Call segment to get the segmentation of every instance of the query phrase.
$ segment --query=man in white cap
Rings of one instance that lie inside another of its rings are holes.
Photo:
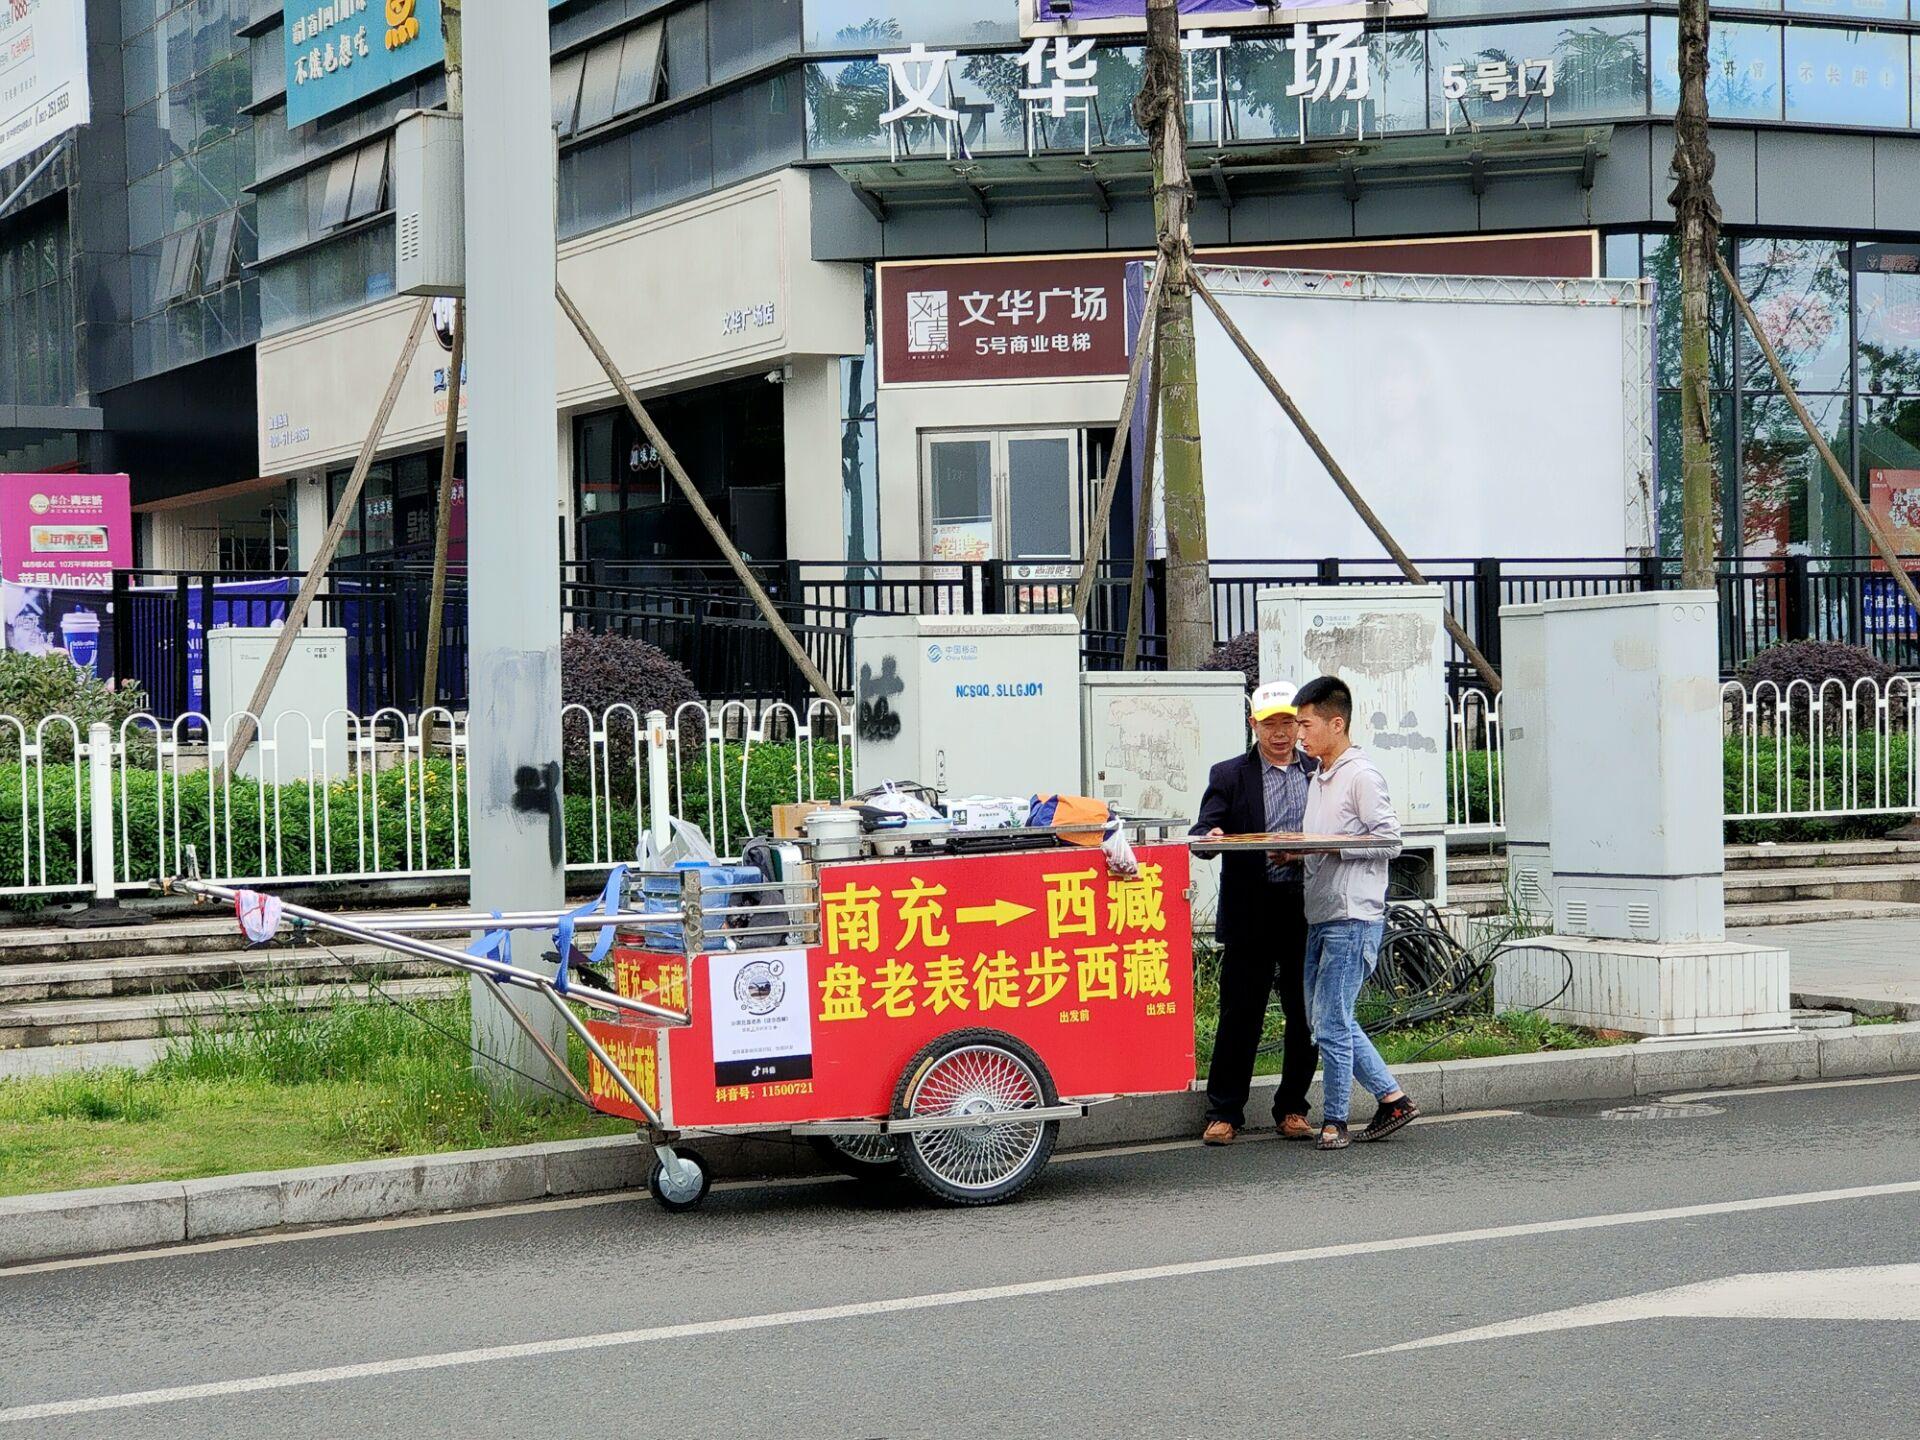
[[[1203,1140],[1210,1145],[1230,1144],[1246,1125],[1245,1109],[1256,1055],[1277,973],[1285,1027],[1282,1078],[1274,1100],[1274,1121],[1284,1139],[1308,1140],[1315,1134],[1307,1118],[1307,1094],[1317,1062],[1305,1006],[1303,983],[1306,931],[1302,866],[1272,854],[1251,850],[1224,854],[1216,931],[1221,947],[1218,1022],[1207,1087],[1208,1104]],[[1299,751],[1294,684],[1276,681],[1257,688],[1250,700],[1251,750],[1213,766],[1193,835],[1296,833],[1301,830],[1315,762]]]

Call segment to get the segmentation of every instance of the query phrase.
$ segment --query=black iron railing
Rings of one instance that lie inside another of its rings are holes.
[[[585,562],[564,565],[561,609],[570,628],[623,633],[650,641],[680,660],[706,698],[806,701],[809,691],[739,579],[721,562]],[[868,615],[1066,613],[1072,606],[1074,575],[1070,567],[994,562],[865,564],[785,561],[755,563],[752,571],[820,670],[843,695],[852,689],[850,638],[853,621]],[[1724,558],[1718,565],[1721,667],[1730,676],[1762,649],[1788,639],[1821,639],[1866,645],[1899,669],[1920,669],[1920,626],[1887,572],[1871,557]],[[113,623],[115,672],[140,684],[163,717],[206,708],[204,635],[209,624],[273,625],[283,613],[299,577],[254,573],[132,571],[116,577]],[[424,561],[336,568],[319,594],[313,622],[346,631],[350,705],[358,711],[420,708],[430,576]],[[1677,561],[1633,557],[1550,559],[1436,558],[1416,562],[1482,651],[1498,666],[1500,607],[1549,599],[1671,589],[1679,583]],[[1216,561],[1211,580],[1217,641],[1257,628],[1260,592],[1300,586],[1399,585],[1405,577],[1387,560],[1328,559]],[[1099,568],[1082,647],[1089,669],[1119,667],[1131,585],[1129,564],[1108,562]],[[467,701],[465,575],[455,568],[446,606],[438,703],[458,707]],[[1141,664],[1164,669],[1165,571],[1158,560],[1147,567]],[[1456,688],[1478,680],[1457,650],[1448,671]]]

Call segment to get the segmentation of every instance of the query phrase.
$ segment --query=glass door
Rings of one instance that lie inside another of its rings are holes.
[[[1083,454],[1081,432],[1070,429],[1041,431],[927,432],[923,437],[923,473],[926,489],[924,552],[928,560],[954,562],[1004,559],[1039,576],[1052,576],[1073,566],[1079,551],[1079,517]]]

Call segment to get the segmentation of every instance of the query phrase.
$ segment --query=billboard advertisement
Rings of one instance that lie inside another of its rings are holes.
[[[1131,341],[1126,294],[1127,266],[1149,252],[1108,252],[1096,254],[960,260],[883,262],[877,267],[880,383],[884,386],[1112,378],[1128,373]],[[1584,230],[1456,239],[1301,245],[1206,251],[1200,257],[1208,263],[1351,272],[1588,278],[1598,273],[1597,233]]]
[[[102,590],[111,588],[114,571],[132,566],[129,478],[125,475],[47,474],[0,474],[0,580],[28,586]]]
[[[127,475],[35,474],[0,474],[0,648],[34,654],[65,653],[79,666],[103,677],[113,674],[110,594],[115,570],[132,567],[129,481]]]
[[[86,65],[84,0],[8,0],[0,5],[0,168],[89,120],[89,92]]]
[[[439,0],[329,0],[325,3],[291,1],[283,7],[288,127],[305,124],[442,63],[445,53]]]
[[[1390,17],[1426,17],[1429,0],[1273,0],[1178,0],[1181,26],[1191,28],[1239,25],[1268,25],[1331,20],[1377,20]],[[1145,0],[1022,0],[1021,24],[1024,35],[1145,33]]]

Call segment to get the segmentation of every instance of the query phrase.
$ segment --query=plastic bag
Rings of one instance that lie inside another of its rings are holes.
[[[683,862],[718,863],[719,857],[698,826],[676,817],[668,817],[672,835],[664,848],[655,846],[650,828],[642,828],[637,853],[637,867],[647,871],[669,870]]]

